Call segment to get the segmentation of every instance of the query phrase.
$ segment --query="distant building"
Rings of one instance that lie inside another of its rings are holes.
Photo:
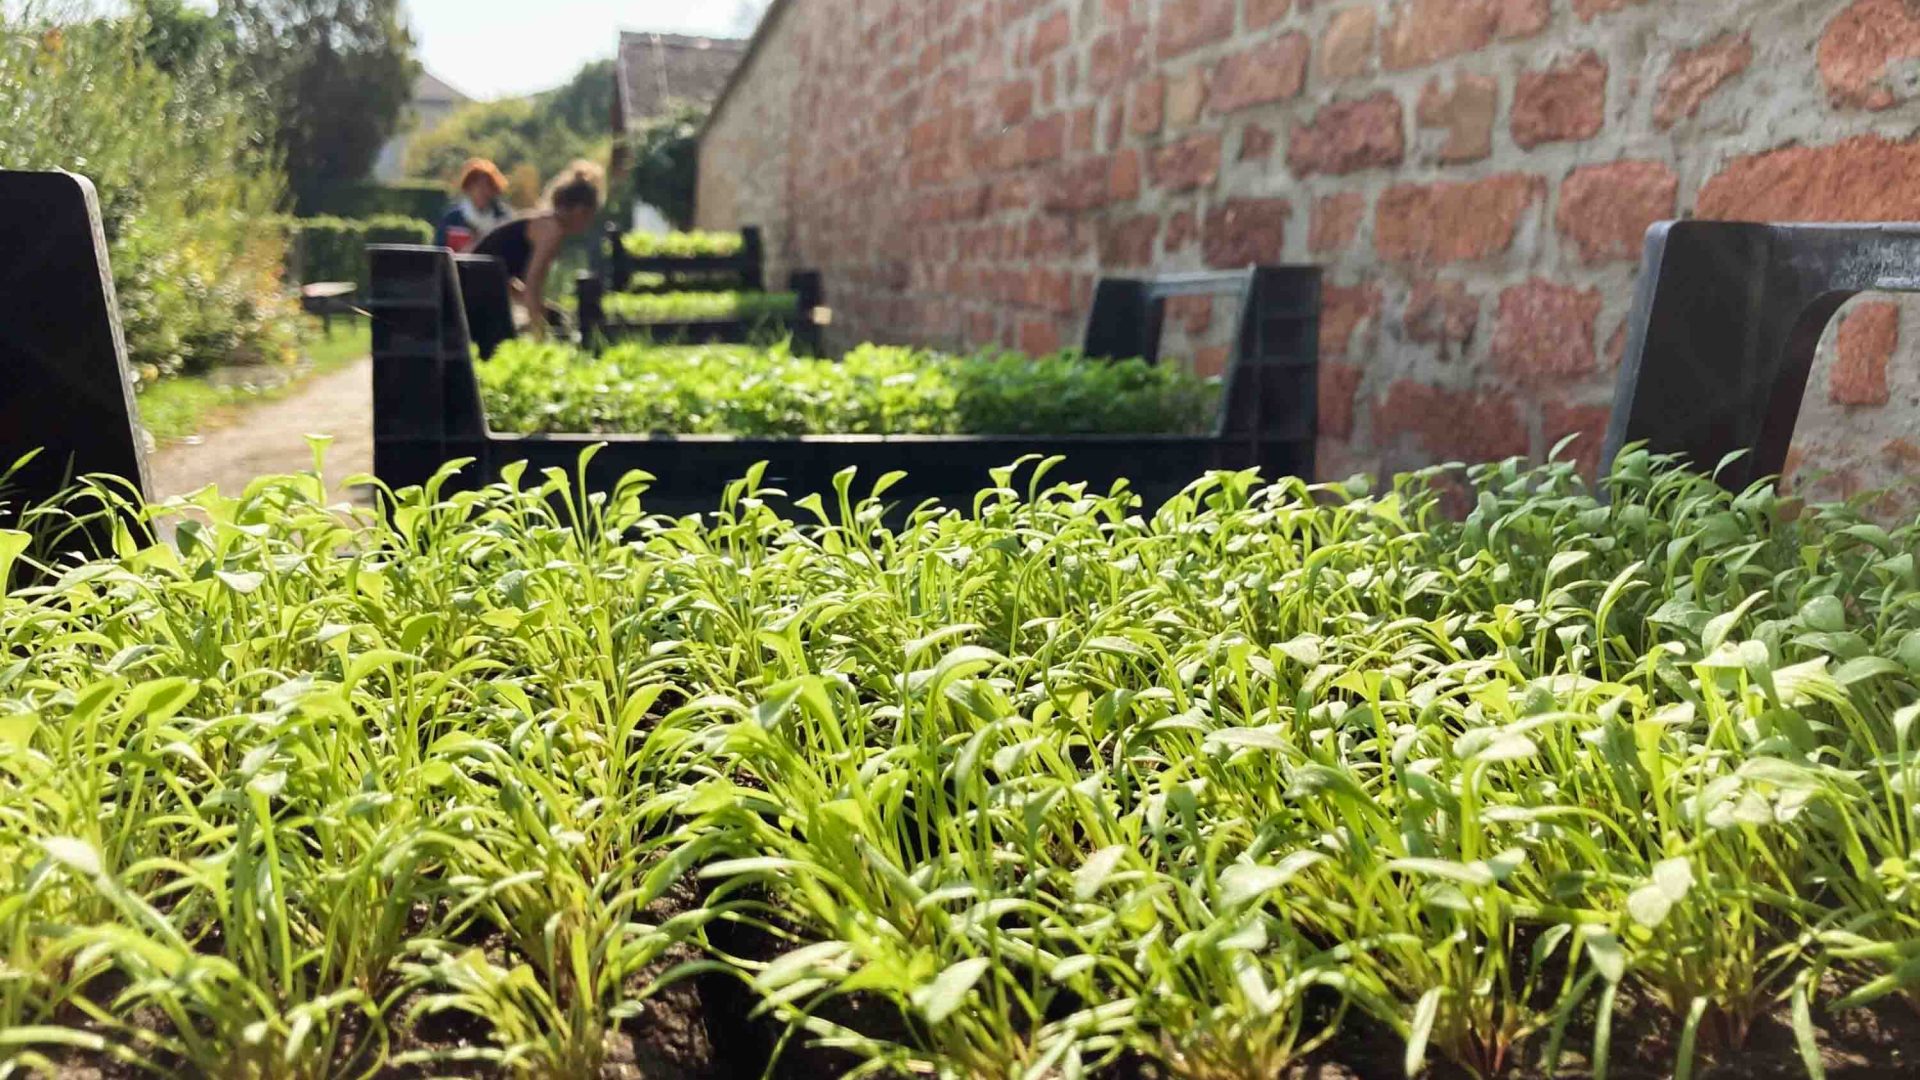
[[[391,182],[403,178],[405,157],[412,138],[433,130],[459,108],[470,102],[469,98],[423,68],[415,80],[412,96],[406,109],[400,131],[382,148],[373,168],[373,178],[382,182]]]

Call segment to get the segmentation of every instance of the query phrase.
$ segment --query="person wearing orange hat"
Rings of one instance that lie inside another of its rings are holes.
[[[508,181],[493,162],[481,158],[472,158],[463,166],[458,186],[462,194],[444,212],[436,228],[434,244],[458,252],[470,251],[487,233],[513,219],[514,214],[503,198],[508,186]]]

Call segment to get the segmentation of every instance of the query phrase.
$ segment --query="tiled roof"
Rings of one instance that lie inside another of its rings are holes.
[[[423,102],[457,104],[469,101],[468,97],[429,72],[422,69],[414,82],[411,100],[416,103]]]
[[[628,126],[664,113],[671,102],[682,101],[710,104],[723,92],[746,51],[745,40],[695,37],[671,34],[623,32],[619,40],[618,73],[622,112]]]

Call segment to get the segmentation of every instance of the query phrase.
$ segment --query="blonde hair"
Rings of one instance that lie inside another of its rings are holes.
[[[601,205],[605,171],[595,163],[583,159],[572,162],[548,183],[543,196],[543,204],[554,209],[586,208],[597,211]]]

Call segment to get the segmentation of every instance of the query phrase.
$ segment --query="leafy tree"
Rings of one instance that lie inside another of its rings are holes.
[[[614,68],[612,60],[589,62],[565,86],[529,97],[470,104],[410,143],[406,168],[409,175],[448,182],[469,157],[485,157],[498,165],[511,181],[510,200],[525,207],[537,199],[542,183],[575,159],[607,160],[611,140],[609,132],[614,88]]]
[[[632,194],[638,201],[655,207],[670,224],[679,229],[691,228],[693,220],[698,158],[698,137],[706,115],[704,107],[682,103],[663,115],[645,122],[632,138]]]
[[[380,149],[397,130],[417,72],[412,39],[401,16],[400,0],[221,0],[221,15],[234,29],[249,71],[277,117],[280,148],[297,209],[313,208],[329,185],[360,180],[367,174]]]

